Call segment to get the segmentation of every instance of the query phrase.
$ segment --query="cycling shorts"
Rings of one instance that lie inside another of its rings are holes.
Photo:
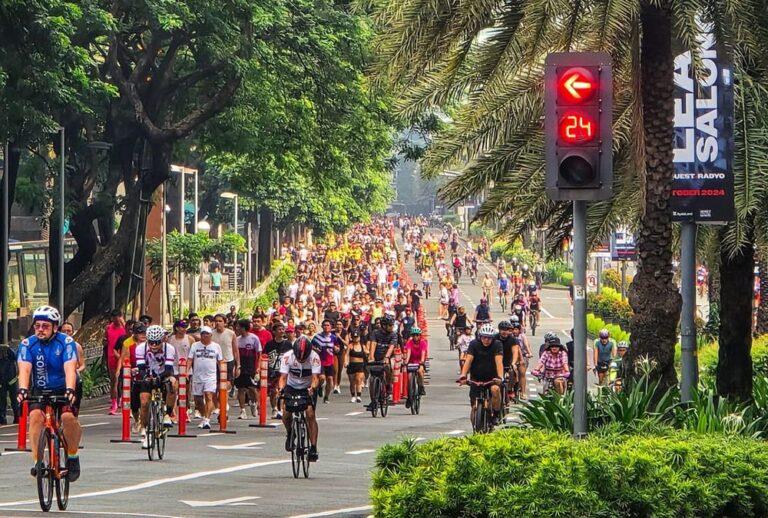
[[[60,405],[60,414],[71,413],[77,418],[79,411],[79,401],[72,405],[67,404],[63,405]],[[30,402],[28,408],[29,413],[35,410],[44,410],[44,404]],[[66,389],[61,389],[52,391],[52,395],[57,396],[61,396],[65,395]],[[33,389],[30,393],[30,397],[36,397],[41,395],[40,392]]]
[[[312,396],[310,398],[308,389],[297,389],[286,385],[283,390],[283,397],[298,396],[304,396],[308,398],[308,402],[311,407],[316,408],[317,402],[317,392],[313,392]],[[286,407],[286,412],[290,413]]]

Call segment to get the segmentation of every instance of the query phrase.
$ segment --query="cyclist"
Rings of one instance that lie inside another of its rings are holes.
[[[424,293],[425,299],[429,299],[431,294],[431,290],[433,279],[433,274],[430,268],[424,268],[422,271],[422,282]]]
[[[482,297],[490,300],[493,294],[492,291],[494,286],[494,282],[491,278],[489,273],[485,273],[484,277],[481,284],[482,290]]]
[[[479,305],[475,308],[475,316],[474,321],[478,327],[478,332],[480,326],[487,323],[491,323],[490,310],[487,299],[481,298]]]
[[[472,334],[472,326],[467,326],[461,330],[461,333],[457,340],[456,346],[459,352],[459,375],[461,372],[461,370],[465,362],[468,349],[469,345],[475,337]]]
[[[479,338],[472,341],[469,345],[465,362],[462,368],[458,382],[461,386],[467,383],[467,374],[474,382],[482,382],[497,381],[491,388],[491,396],[494,421],[498,419],[501,406],[499,384],[503,378],[502,344],[494,338],[496,331],[491,324],[483,324],[478,332]],[[475,402],[481,388],[471,384],[470,389],[470,401],[472,406],[470,418],[474,423]]]
[[[81,429],[75,408],[78,359],[75,341],[64,333],[56,331],[62,319],[59,310],[50,306],[42,306],[33,311],[33,326],[34,334],[21,342],[17,355],[19,378],[17,400],[21,403],[30,396],[38,396],[43,391],[52,391],[56,395],[65,395],[70,403],[61,409],[61,426],[68,446],[67,475],[69,481],[74,482],[79,478],[80,470],[78,451],[81,435]],[[42,406],[34,403],[29,406],[29,428],[34,466],[31,470],[31,476],[36,477],[40,458],[37,449],[40,435],[45,423]]]
[[[532,356],[530,345],[522,329],[522,326],[515,316],[510,317],[510,323],[512,327],[512,335],[518,339],[520,350],[519,361],[517,365],[517,373],[520,390],[519,398],[524,400],[527,399],[527,381],[526,374],[529,364],[529,360]]]
[[[540,320],[541,300],[538,294],[535,283],[529,285],[528,307],[533,318],[537,324]]]
[[[390,361],[398,341],[397,333],[393,331],[394,325],[393,319],[389,315],[385,315],[380,321],[379,327],[372,330],[370,334],[368,347],[369,355],[369,361],[384,362],[384,366],[388,393],[391,393],[392,371]],[[370,410],[370,406],[366,408]]]
[[[453,271],[453,276],[457,283],[460,278],[462,273],[462,268],[463,264],[460,257],[454,252],[452,261]]]
[[[147,441],[146,428],[148,420],[148,408],[152,389],[159,385],[162,389],[166,406],[163,419],[163,425],[170,428],[172,424],[170,416],[175,405],[177,383],[174,375],[174,361],[176,353],[173,346],[165,342],[166,330],[158,325],[151,325],[146,332],[146,341],[137,345],[136,350],[136,363],[138,371],[136,382],[140,398],[140,412],[142,447],[147,448]]]
[[[509,286],[509,281],[505,273],[501,273],[498,282],[498,293],[499,301],[502,307],[502,310],[506,310],[508,304]]]
[[[472,323],[467,314],[464,306],[459,306],[455,314],[453,314],[450,321],[450,325],[452,333],[449,333],[449,337],[452,346],[455,345],[457,338],[464,328],[472,325]]]
[[[317,402],[317,390],[319,383],[319,377],[322,371],[320,357],[313,349],[309,337],[301,336],[293,342],[292,350],[284,354],[281,358],[279,388],[282,396],[305,396],[308,400],[309,404],[306,410],[310,447],[307,459],[311,462],[316,462],[319,457],[317,448],[318,434],[318,427],[315,410]],[[286,429],[286,440],[285,447],[286,451],[291,451],[291,436],[292,414],[286,409],[282,419],[284,425]]]
[[[419,393],[420,397],[425,395],[424,384],[424,373],[428,350],[428,341],[421,336],[421,329],[415,326],[411,331],[411,338],[405,343],[405,356],[404,365],[416,364],[420,365],[417,373],[418,379]],[[410,396],[406,401],[406,408],[410,408],[411,401]]]
[[[612,358],[616,356],[616,343],[610,337],[610,332],[606,329],[601,329],[598,338],[594,341],[593,354],[595,368],[598,378],[598,384],[602,386],[605,382],[606,374],[608,372]]]
[[[498,333],[494,338],[502,344],[503,360],[504,371],[511,383],[510,387],[514,387],[517,381],[516,368],[520,360],[520,351],[519,338],[513,335],[512,330],[512,324],[506,320],[500,322],[498,326]],[[513,397],[513,393],[511,389],[508,396]]]
[[[551,335],[546,344],[546,349],[543,353],[536,368],[531,372],[537,377],[542,377],[561,395],[565,393],[568,379],[570,375],[567,353],[563,348],[559,338],[551,332],[547,335]]]

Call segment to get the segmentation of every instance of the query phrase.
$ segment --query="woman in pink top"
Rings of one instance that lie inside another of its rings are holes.
[[[114,415],[117,411],[117,387],[117,378],[116,374],[119,357],[115,350],[115,346],[118,340],[127,333],[123,314],[120,310],[115,309],[111,313],[111,322],[106,326],[105,333],[105,340],[106,348],[105,353],[110,381],[110,390],[111,404],[109,414]]]
[[[417,371],[419,390],[420,395],[425,395],[424,385],[423,384],[425,368],[425,364],[428,352],[428,343],[426,339],[422,338],[420,328],[416,326],[411,328],[411,336],[405,344],[405,365],[418,364],[420,369]],[[409,402],[407,402],[407,407],[409,406]]]

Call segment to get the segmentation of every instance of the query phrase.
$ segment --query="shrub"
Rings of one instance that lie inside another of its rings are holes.
[[[549,283],[560,283],[561,275],[565,272],[569,271],[569,269],[566,262],[561,259],[558,259],[547,262],[545,265],[544,272],[544,282]]]
[[[511,244],[504,240],[496,240],[491,246],[490,252],[494,258],[500,255],[509,263],[513,257],[517,257],[520,264],[528,264],[530,268],[533,268],[538,261],[537,255],[534,252],[523,247],[522,242],[518,239]]]
[[[715,378],[718,359],[718,351],[719,347],[717,342],[711,342],[699,348],[698,353],[698,362],[701,375],[702,381],[706,382]],[[764,335],[753,339],[751,351],[753,366],[753,374],[756,376],[764,376],[768,377],[768,335]]]
[[[744,438],[734,438],[719,434],[706,436],[659,427],[637,433],[623,434],[610,430],[575,441],[568,434],[517,429],[461,438],[444,438],[416,446],[413,440],[385,446],[378,452],[371,493],[375,516],[387,517],[440,516],[645,516],[677,518],[683,516],[763,516],[768,512],[768,453],[761,442]]]
[[[573,273],[569,271],[565,271],[567,272],[563,272],[560,276],[559,283],[560,284],[564,286],[569,286],[572,284],[573,280]]]
[[[602,277],[602,281],[604,286],[609,287],[616,290],[621,290],[621,275],[618,270],[608,269],[603,272]]]

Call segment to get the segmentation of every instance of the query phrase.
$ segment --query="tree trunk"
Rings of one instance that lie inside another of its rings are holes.
[[[272,235],[274,224],[274,216],[272,211],[267,208],[260,208],[260,222],[258,238],[258,266],[259,278],[262,279],[269,275],[271,270],[272,252]]]
[[[760,335],[768,333],[768,243],[763,242],[758,246],[758,258],[760,281],[760,301],[757,312],[756,334]]]
[[[18,177],[18,173],[20,164],[21,151],[17,144],[10,144],[9,149],[10,147],[8,170],[9,196],[9,217],[11,213],[10,209],[13,205],[15,197],[15,193],[16,181]],[[9,230],[9,239],[10,237],[10,218],[6,221],[0,209],[0,225],[6,225]],[[0,282],[0,298],[7,287],[2,285],[4,283]],[[3,176],[0,173],[0,178]]]
[[[661,7],[646,0],[641,7],[642,40],[641,47],[641,74],[643,133],[645,154],[644,202],[637,243],[639,253],[638,270],[630,287],[629,301],[634,313],[630,323],[631,342],[628,374],[637,377],[635,360],[646,357],[656,364],[651,376],[660,380],[662,389],[674,385],[678,382],[674,364],[674,346],[677,340],[677,326],[681,309],[681,297],[673,281],[672,264],[672,227],[669,203],[673,177],[673,57],[671,49],[672,17],[668,2]]]
[[[720,334],[717,373],[717,391],[722,396],[730,396],[746,401],[752,397],[752,361],[750,352],[752,341],[752,316],[754,269],[754,252],[752,246],[743,246],[738,255],[731,257],[724,247],[721,256],[720,275],[723,280],[721,298],[729,303],[720,305]]]

